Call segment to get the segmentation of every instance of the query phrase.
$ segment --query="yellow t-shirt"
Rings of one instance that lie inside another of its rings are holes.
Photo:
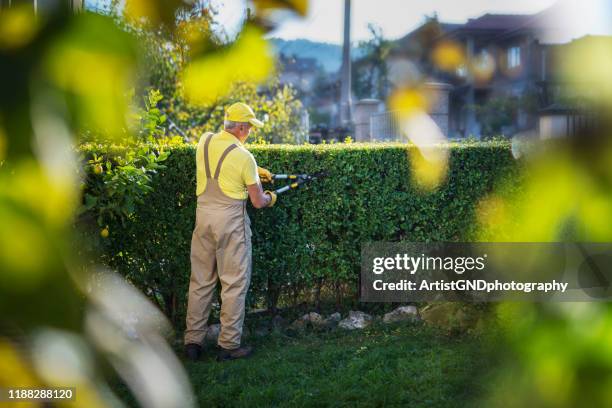
[[[219,175],[219,185],[224,194],[232,198],[244,200],[248,198],[248,194],[246,186],[255,184],[260,182],[256,162],[253,156],[242,144],[235,136],[223,130],[213,136],[209,145],[209,162],[211,178],[214,177],[219,160],[226,148],[233,144],[238,146],[229,153],[224,160]],[[206,185],[206,175],[204,163],[204,147],[206,136],[202,135],[198,144],[196,153],[197,181],[196,195],[200,195],[204,192]]]

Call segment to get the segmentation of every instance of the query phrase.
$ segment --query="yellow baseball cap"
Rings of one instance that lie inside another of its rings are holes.
[[[248,122],[257,127],[261,127],[265,124],[257,119],[253,111],[249,106],[244,103],[239,102],[233,104],[226,109],[225,118],[227,120],[237,122]]]

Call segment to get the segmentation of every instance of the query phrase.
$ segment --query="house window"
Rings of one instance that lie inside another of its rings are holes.
[[[513,68],[519,67],[521,64],[521,51],[520,47],[516,46],[508,48],[507,61],[508,59],[508,68],[512,69]]]

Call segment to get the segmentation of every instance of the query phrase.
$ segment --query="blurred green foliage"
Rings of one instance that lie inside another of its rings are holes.
[[[499,345],[500,350],[504,350],[500,364],[491,378],[488,395],[481,405],[489,407],[521,407],[525,406],[552,407],[612,406],[612,355],[610,346],[612,337],[612,304],[594,299],[591,302],[555,303],[503,303],[498,305],[496,314],[503,328],[504,339]],[[572,138],[548,141],[528,160],[528,176],[518,180],[518,185],[508,180],[481,202],[479,210],[481,227],[479,239],[490,241],[523,242],[612,242],[612,180],[610,127],[603,127],[594,132],[583,132]]]
[[[165,120],[158,94],[142,78],[147,65],[138,32],[164,32],[175,39],[185,35],[181,22],[206,34],[207,3],[178,0],[131,0],[111,2],[122,12],[108,15],[75,10],[71,1],[40,2],[36,10],[29,1],[1,2],[0,10],[0,204],[0,387],[76,387],[79,395],[72,405],[90,408],[121,405],[104,381],[113,369],[129,387],[141,405],[193,407],[190,384],[165,339],[165,321],[127,282],[97,268],[81,249],[89,245],[75,231],[74,224],[82,198],[79,177],[89,172],[97,177],[94,189],[83,201],[98,213],[91,219],[99,238],[97,219],[122,223],[150,191],[150,174],[160,170],[165,156],[159,146],[146,146],[147,141],[154,139],[164,145],[175,141],[159,140]],[[271,59],[262,33],[274,27],[267,20],[270,13],[291,10],[303,15],[308,2],[300,1],[270,3],[257,1],[250,20],[236,42],[224,44],[227,53],[189,43],[190,58],[176,73],[173,80],[194,66],[212,66],[223,55],[221,68],[233,73],[222,81],[196,69],[191,71],[191,91],[197,90],[200,96],[226,97],[235,78],[262,82],[270,73]],[[124,146],[120,155],[79,161],[73,147],[83,141],[105,142]],[[261,57],[249,65],[236,64],[251,52]],[[147,98],[140,111],[133,109],[134,96]],[[134,148],[135,138],[145,145]]]
[[[612,309],[609,303],[572,302],[535,304],[527,303],[504,303],[497,306],[497,316],[503,328],[504,337],[497,347],[505,352],[499,354],[499,365],[491,376],[488,386],[488,397],[481,402],[484,407],[522,407],[526,406],[547,407],[612,407],[612,349],[610,340],[612,331]]]

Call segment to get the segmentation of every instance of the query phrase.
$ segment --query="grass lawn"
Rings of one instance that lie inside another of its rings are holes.
[[[184,362],[201,407],[313,406],[401,406],[424,407],[456,407],[472,405],[484,389],[486,371],[491,365],[484,340],[468,335],[450,337],[421,324],[405,324],[385,325],[378,323],[367,329],[351,332],[340,330],[322,333],[310,332],[292,337],[277,332],[265,337],[250,339],[249,343],[256,347],[255,354],[250,359],[218,363],[212,346],[207,349],[202,360],[196,363]]]

